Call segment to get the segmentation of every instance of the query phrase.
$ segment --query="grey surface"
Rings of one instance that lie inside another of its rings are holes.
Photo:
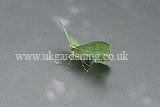
[[[160,25],[160,0],[0,0],[0,80],[0,107],[160,107]],[[47,51],[52,51],[52,53],[69,53],[68,42],[61,28],[57,23],[57,16],[61,17],[62,21],[66,25],[68,30],[73,36],[77,40],[81,43],[85,43],[96,40],[103,40],[109,42],[111,45],[111,50],[112,54],[121,53],[124,49],[128,54],[129,61],[118,61],[106,62],[102,64],[94,64],[90,69],[89,73],[84,72],[81,66],[80,62],[73,62],[68,72],[64,72],[64,68],[67,63],[61,65],[57,65],[52,61],[17,61],[14,55],[16,53],[47,53]]]

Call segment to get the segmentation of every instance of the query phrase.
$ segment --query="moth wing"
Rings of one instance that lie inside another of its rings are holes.
[[[73,52],[75,55],[78,54],[85,54],[87,57],[88,55],[92,56],[93,57],[91,58],[97,62],[111,61],[110,60],[107,56],[104,55],[109,55],[110,53],[110,44],[103,41],[94,41],[89,43],[88,43],[77,46],[76,49],[73,50]]]
[[[58,17],[58,19],[60,24],[61,24],[66,35],[68,40],[71,47],[72,49],[72,47],[76,47],[80,45],[80,43],[73,38],[67,31],[63,24],[62,23]]]

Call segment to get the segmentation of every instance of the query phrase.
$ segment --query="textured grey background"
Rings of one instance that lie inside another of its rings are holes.
[[[0,80],[0,107],[160,107],[160,25],[160,0],[0,0]],[[106,62],[102,64],[94,64],[90,69],[89,73],[84,72],[81,66],[80,62],[73,62],[68,72],[64,72],[64,68],[67,63],[61,65],[57,65],[52,61],[16,61],[14,54],[17,53],[47,53],[47,51],[52,51],[52,53],[69,53],[68,42],[62,30],[58,24],[57,16],[61,17],[62,21],[67,27],[68,30],[73,36],[77,40],[81,43],[86,43],[95,40],[103,40],[109,42],[111,45],[111,50],[112,54],[121,53],[124,49],[128,54],[129,61],[120,61]]]

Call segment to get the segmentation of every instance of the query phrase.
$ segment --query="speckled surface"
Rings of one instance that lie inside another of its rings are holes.
[[[160,56],[160,9],[160,0],[0,0],[0,107],[160,107]],[[84,72],[80,63],[76,61],[72,62],[68,72],[64,72],[64,69],[67,62],[61,65],[57,65],[52,61],[17,61],[14,53],[47,53],[47,51],[51,51],[53,53],[69,53],[68,42],[61,28],[58,24],[57,15],[61,18],[68,30],[73,36],[77,40],[81,43],[85,43],[96,40],[103,40],[111,44],[111,52],[114,54],[121,53],[125,50],[128,55],[128,61],[119,61],[105,62],[102,64],[93,64],[90,68],[89,73]]]

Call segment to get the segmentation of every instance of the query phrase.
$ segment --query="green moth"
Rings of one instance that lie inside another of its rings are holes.
[[[66,67],[65,71],[67,70],[70,63],[72,59],[71,57],[75,57],[77,59],[81,60],[82,64],[83,67],[86,72],[87,72],[89,71],[85,68],[84,64],[88,66],[90,66],[84,61],[87,60],[83,58],[84,57],[86,58],[90,58],[96,62],[100,62],[109,61],[111,60],[105,55],[109,55],[110,53],[110,44],[103,41],[95,41],[84,44],[81,45],[78,41],[77,41],[68,33],[66,29],[58,17],[59,22],[62,26],[66,36],[69,42],[70,47],[70,51],[71,53],[69,57],[68,57],[70,60],[67,67]],[[84,56],[82,57],[82,54]]]

